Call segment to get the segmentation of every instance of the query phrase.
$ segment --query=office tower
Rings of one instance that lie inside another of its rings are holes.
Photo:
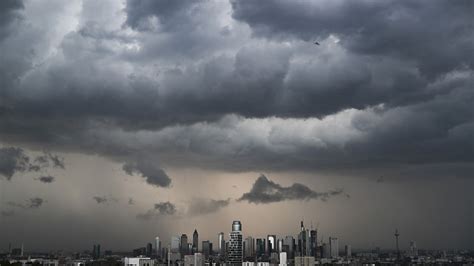
[[[171,245],[170,249],[171,253],[179,253],[180,251],[180,241],[181,241],[179,236],[172,236],[171,239]]]
[[[295,242],[293,236],[286,236],[284,240],[284,246],[287,246],[287,250],[286,250],[288,254],[288,258],[293,259],[294,257],[294,244]]]
[[[333,258],[338,258],[339,256],[338,238],[332,237],[329,238],[329,243],[330,257]]]
[[[222,232],[221,231],[218,235],[218,251],[220,256],[225,256],[225,251],[226,247],[225,246],[225,242],[224,233]]]
[[[346,258],[351,258],[351,245],[345,245],[345,254]]]
[[[189,254],[188,245],[188,238],[186,234],[182,234],[181,236],[180,245],[180,252],[182,256],[187,255]]]
[[[307,255],[306,251],[307,249],[307,234],[302,220],[301,223],[301,228],[300,232],[298,236],[298,252],[299,256],[303,257]]]
[[[96,259],[100,258],[100,244],[95,245],[94,243],[93,248],[93,250],[92,255],[94,259]]]
[[[196,229],[195,228],[193,235],[192,252],[194,253],[199,251],[198,248],[198,241],[199,243],[198,237],[198,233]]]
[[[322,251],[322,257],[325,258],[330,258],[330,252],[328,244],[324,243],[323,243],[321,247]]]
[[[264,239],[256,239],[256,253],[257,257],[262,257],[265,253],[266,247],[265,249],[265,244],[266,240]]]
[[[155,253],[157,257],[161,257],[161,244],[160,239],[157,235],[155,238]]]
[[[250,236],[246,238],[244,243],[245,245],[244,252],[245,250],[245,258],[254,257],[255,255],[255,239]]]
[[[150,257],[152,254],[152,249],[153,251],[152,247],[153,247],[152,243],[147,243],[146,248],[146,256]]]
[[[205,258],[208,258],[211,254],[212,256],[212,243],[208,240],[204,241],[202,241],[202,253],[204,254]]]
[[[418,250],[417,252],[416,242],[412,240],[411,242],[410,240],[410,255],[415,257],[418,256]]]
[[[399,247],[399,237],[400,235],[397,228],[394,235],[396,239],[396,246],[397,254],[397,258],[399,261],[401,257]]]
[[[309,255],[315,257],[316,259],[317,243],[317,231],[315,230],[310,230],[310,235],[309,239],[310,245],[310,251]]]
[[[233,221],[232,227],[232,231],[230,234],[229,246],[228,257],[228,262],[232,265],[241,265],[243,260],[242,239],[242,226],[240,221]]]
[[[283,244],[284,246],[283,241],[283,239],[279,239],[277,240],[276,251],[279,252],[283,252]]]
[[[280,252],[279,255],[279,266],[286,266],[287,264],[287,253],[285,252]]]
[[[269,255],[276,250],[276,236],[274,235],[268,235],[267,238],[267,254]]]

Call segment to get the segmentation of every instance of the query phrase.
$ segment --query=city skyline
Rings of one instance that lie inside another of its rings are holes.
[[[352,249],[393,248],[395,228],[400,232],[400,249],[410,249],[412,240],[422,249],[469,249],[474,247],[474,107],[474,40],[472,17],[474,1],[417,0],[352,1],[336,0],[261,1],[243,0],[68,0],[1,0],[0,5],[0,197],[0,250],[6,250],[9,243],[24,243],[27,250],[90,250],[95,243],[113,250],[126,250],[155,242],[156,236],[169,241],[176,231],[187,236],[188,249],[193,249],[193,229],[198,229],[197,246],[209,239],[217,249],[217,233],[229,233],[228,224],[235,220],[243,223],[245,236],[271,238],[277,246],[283,244],[270,236],[298,235],[296,226],[301,219],[319,229],[318,238],[336,237],[332,247],[350,243]]]

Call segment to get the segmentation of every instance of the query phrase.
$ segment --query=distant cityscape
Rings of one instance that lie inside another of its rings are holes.
[[[289,235],[279,237],[273,233],[264,238],[255,238],[251,236],[243,236],[243,224],[239,221],[233,221],[230,231],[227,235],[223,232],[217,232],[215,246],[211,240],[200,241],[197,229],[192,233],[192,238],[184,234],[172,236],[168,243],[157,236],[150,242],[129,252],[114,252],[110,250],[103,250],[99,243],[93,244],[91,250],[78,253],[53,252],[45,254],[30,252],[25,252],[24,245],[14,247],[10,244],[7,252],[0,255],[0,265],[36,265],[53,266],[64,265],[71,266],[104,265],[144,266],[165,265],[203,266],[208,265],[277,266],[293,265],[298,266],[343,264],[350,265],[413,265],[417,264],[456,265],[474,265],[474,250],[430,250],[418,249],[416,242],[412,240],[408,250],[400,250],[399,245],[400,232],[395,228],[394,233],[394,248],[386,251],[379,248],[368,251],[354,250],[350,244],[340,245],[338,238],[331,236],[327,240],[319,237],[317,228],[306,228],[304,222],[300,222],[299,233],[295,236]]]

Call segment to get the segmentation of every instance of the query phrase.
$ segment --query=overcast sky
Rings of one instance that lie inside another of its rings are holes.
[[[402,249],[415,239],[419,248],[474,248],[474,29],[473,22],[474,2],[470,0],[449,1],[433,0],[290,1],[216,0],[201,1],[109,0],[1,0],[0,11],[0,251],[24,243],[27,250],[90,249],[94,243],[102,243],[103,249],[130,250],[144,245],[160,235],[167,243],[171,235],[193,232],[196,227],[202,240],[216,241],[218,231],[229,232],[234,219],[242,220],[244,236],[297,235],[300,219],[318,229],[321,242],[333,236],[356,248],[394,248],[393,231],[398,227]]]

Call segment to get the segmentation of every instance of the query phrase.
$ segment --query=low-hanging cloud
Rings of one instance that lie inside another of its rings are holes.
[[[243,194],[237,201],[248,201],[249,203],[264,204],[289,200],[305,200],[318,199],[325,201],[331,197],[343,194],[343,190],[341,189],[322,192],[318,192],[311,189],[305,185],[299,183],[295,183],[289,187],[285,187],[270,180],[266,176],[262,174],[255,182],[249,192]]]
[[[55,181],[55,177],[51,176],[41,176],[36,179],[43,183],[53,183]]]
[[[154,186],[161,187],[169,187],[171,183],[171,180],[164,170],[158,167],[157,164],[152,162],[148,160],[135,160],[137,161],[129,162],[125,163],[122,168],[128,175],[139,174],[144,177],[147,183]]]
[[[48,152],[43,152],[43,154],[36,157],[32,159],[22,148],[14,147],[4,147],[0,149],[0,175],[4,176],[7,180],[11,180],[14,175],[18,172],[38,172],[51,166],[54,167],[65,168],[63,159],[57,155],[52,154]]]
[[[12,202],[12,201],[7,202],[8,205],[12,207],[23,209],[37,209],[41,207],[44,203],[46,201],[42,198],[38,197],[34,197],[25,201],[25,203]]]
[[[139,214],[136,217],[139,219],[144,220],[148,220],[162,216],[168,216],[173,215],[177,213],[177,210],[176,205],[168,201],[165,202],[161,202],[154,204],[153,208],[148,210],[147,212]]]

